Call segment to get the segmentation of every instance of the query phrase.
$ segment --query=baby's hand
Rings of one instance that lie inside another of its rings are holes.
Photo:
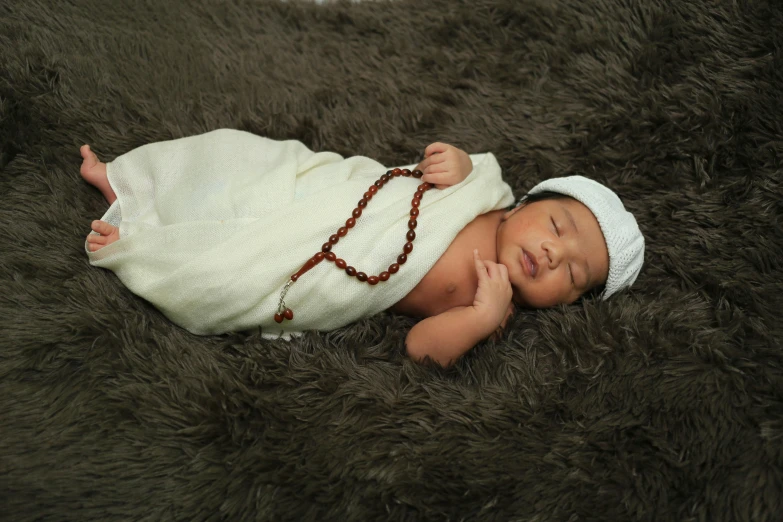
[[[425,150],[425,159],[415,167],[424,173],[422,181],[434,184],[436,188],[441,189],[460,183],[469,175],[473,167],[472,161],[467,153],[451,145],[437,142],[428,146]]]
[[[473,307],[487,321],[488,334],[497,329],[501,324],[506,322],[509,314],[512,296],[512,290],[506,266],[487,260],[480,259],[478,250],[474,249],[474,258],[478,279],[478,287],[474,299]]]

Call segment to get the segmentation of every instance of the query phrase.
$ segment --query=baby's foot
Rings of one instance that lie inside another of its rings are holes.
[[[90,252],[94,252],[110,244],[119,239],[119,228],[101,220],[96,220],[91,223],[91,229],[94,231],[99,233],[100,235],[90,233],[87,237],[88,249]]]
[[[106,168],[106,164],[99,161],[96,155],[90,149],[89,145],[83,145],[80,149],[81,156],[83,157],[83,162],[81,166],[80,172],[83,178],[89,183],[98,188],[111,205],[117,198],[108,181]]]

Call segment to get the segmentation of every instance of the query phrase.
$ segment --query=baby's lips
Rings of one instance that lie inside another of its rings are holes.
[[[536,278],[538,266],[534,258],[527,251],[523,249],[521,255],[521,263],[523,264],[525,271],[531,278]]]

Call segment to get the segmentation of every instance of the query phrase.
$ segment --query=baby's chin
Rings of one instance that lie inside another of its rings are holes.
[[[533,306],[528,302],[523,293],[517,285],[512,285],[513,294],[512,295],[512,302],[517,305],[524,308],[537,308]]]
[[[512,302],[516,305],[523,308],[530,308],[530,306],[515,294],[512,298]]]

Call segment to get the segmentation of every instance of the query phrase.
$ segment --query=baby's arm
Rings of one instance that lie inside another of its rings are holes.
[[[497,327],[472,306],[461,306],[422,320],[413,327],[408,334],[405,341],[407,354],[414,359],[420,361],[427,356],[444,366],[448,366],[482,340],[490,336]]]
[[[449,365],[482,340],[488,337],[507,321],[512,310],[511,303],[512,292],[506,266],[488,261],[483,261],[479,258],[477,250],[473,250],[479,283],[473,305],[453,308],[443,313],[422,320],[411,329],[406,338],[406,348],[408,355],[417,360],[421,360],[427,356],[444,366]]]

